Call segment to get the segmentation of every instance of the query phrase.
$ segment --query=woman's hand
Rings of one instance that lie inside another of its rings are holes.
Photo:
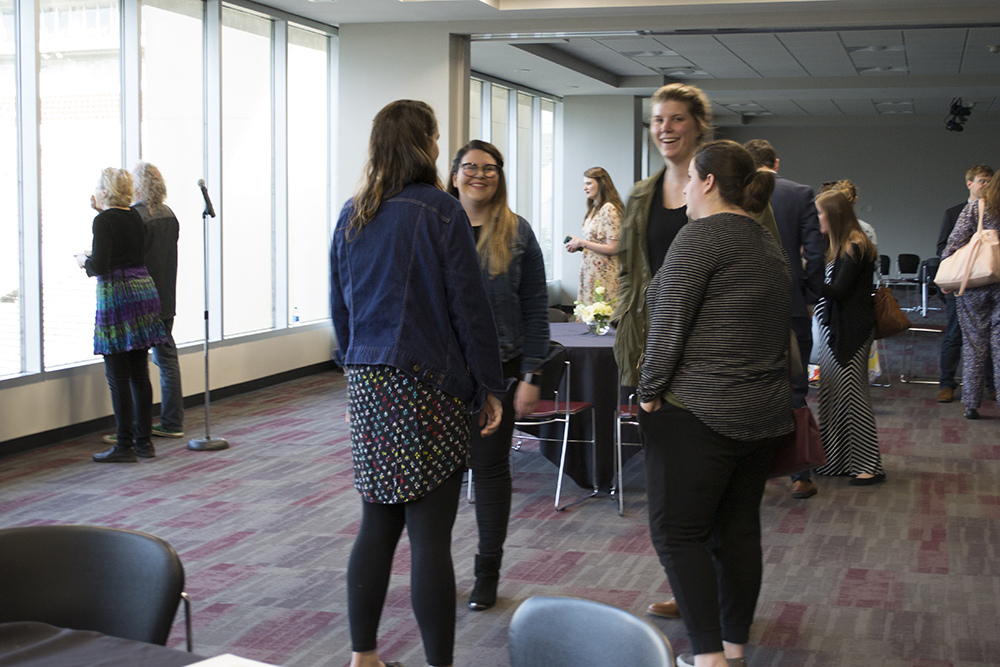
[[[570,253],[578,251],[585,249],[585,241],[577,237],[570,235],[569,240],[565,244],[565,249]]]
[[[640,402],[640,408],[644,411],[648,413],[652,413],[658,411],[662,406],[662,398],[658,396],[653,399],[653,400],[645,402]]]
[[[491,393],[487,392],[485,403],[479,415],[479,426],[483,427],[481,430],[481,436],[486,437],[496,432],[500,424],[503,410],[501,401]]]
[[[536,409],[540,396],[540,386],[534,385],[524,381],[520,381],[515,391],[514,402],[515,417],[519,418],[531,414]]]

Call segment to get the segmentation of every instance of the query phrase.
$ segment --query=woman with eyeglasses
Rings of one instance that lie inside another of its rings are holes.
[[[538,372],[546,356],[549,344],[546,279],[542,253],[529,224],[508,207],[503,155],[491,144],[475,139],[459,150],[453,162],[448,191],[459,199],[469,218],[475,237],[480,266],[497,326],[504,377],[513,383],[504,396],[501,425],[497,432],[488,436],[472,435],[471,463],[479,541],[475,564],[476,583],[469,599],[469,608],[476,612],[495,606],[499,576],[511,505],[511,477],[509,457],[515,417],[533,412],[539,399]]]
[[[497,336],[477,260],[474,239],[462,206],[442,190],[436,167],[438,128],[432,109],[422,101],[402,100],[387,105],[374,118],[368,160],[359,192],[345,205],[335,230],[331,253],[331,311],[338,347],[335,358],[345,368],[348,390],[355,486],[363,499],[361,525],[347,566],[348,608],[352,648],[351,667],[389,667],[400,663],[381,663],[377,649],[378,625],[389,584],[394,553],[403,528],[407,530],[411,551],[410,596],[429,666],[452,666],[456,615],[454,571],[451,556],[451,535],[468,458],[472,414],[478,413],[482,436],[493,433],[499,427],[503,386]]]
[[[583,238],[570,235],[565,247],[568,252],[582,251],[580,280],[577,300],[587,305],[594,303],[595,289],[599,286],[604,287],[603,300],[610,302],[617,297],[620,266],[617,254],[622,215],[624,207],[608,172],[600,167],[594,167],[584,172],[584,189],[587,199],[587,209],[583,225]]]

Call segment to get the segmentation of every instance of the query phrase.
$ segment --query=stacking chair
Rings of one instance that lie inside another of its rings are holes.
[[[619,516],[623,517],[624,513],[623,467],[622,446],[637,446],[641,447],[641,443],[635,442],[623,442],[622,427],[628,425],[638,428],[638,403],[634,393],[630,393],[627,403],[620,405],[616,421],[615,436],[614,471],[614,486],[610,492],[616,503]]]
[[[192,652],[190,601],[183,591],[184,571],[178,555],[167,542],[150,534],[114,528],[80,525],[52,525],[0,529],[0,622],[36,621],[67,629],[95,631],[112,636],[165,646],[179,602],[184,601],[187,643],[187,651]]]
[[[890,278],[891,262],[889,255],[879,255],[879,268],[881,275],[886,278]]]
[[[571,366],[566,349],[554,341],[550,346],[549,354],[541,369],[540,399],[534,412],[515,421],[515,428],[528,428],[551,424],[562,424],[562,435],[560,439],[539,437],[537,439],[562,443],[555,499],[555,509],[561,511],[584,500],[594,497],[598,494],[597,481],[593,481],[593,489],[589,494],[564,506],[560,506],[561,492],[564,475],[568,443],[589,443],[595,468],[597,460],[596,451],[594,407],[591,403],[572,401],[570,396],[571,378]],[[572,418],[589,411],[590,415],[590,440],[569,440],[570,422]]]
[[[674,667],[674,655],[669,640],[652,624],[625,611],[602,603],[578,598],[541,596],[530,598],[518,607],[511,620],[509,635],[509,651],[511,667],[604,667],[622,665],[648,667]]]
[[[897,256],[897,277],[895,284],[901,288],[905,287],[908,294],[912,294],[919,286],[920,256],[913,254],[904,253]],[[903,311],[911,312],[919,308],[910,304],[910,300],[908,298],[906,307],[902,307]]]

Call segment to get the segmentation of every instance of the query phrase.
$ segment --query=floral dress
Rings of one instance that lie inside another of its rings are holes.
[[[586,249],[582,249],[582,262],[578,295],[578,300],[587,306],[594,302],[594,290],[598,283],[605,288],[604,300],[611,302],[617,297],[620,266],[617,256],[608,256]],[[618,241],[621,228],[621,215],[612,203],[606,203],[594,214],[585,219],[582,239],[604,245]]]

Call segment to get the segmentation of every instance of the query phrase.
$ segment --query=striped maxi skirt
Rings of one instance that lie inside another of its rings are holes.
[[[821,475],[844,475],[855,476],[862,473],[878,474],[883,472],[868,378],[868,360],[873,337],[860,347],[846,366],[842,366],[835,357],[829,343],[829,328],[821,324],[819,341],[813,343],[818,346],[819,364],[819,428],[828,463],[814,471]]]

